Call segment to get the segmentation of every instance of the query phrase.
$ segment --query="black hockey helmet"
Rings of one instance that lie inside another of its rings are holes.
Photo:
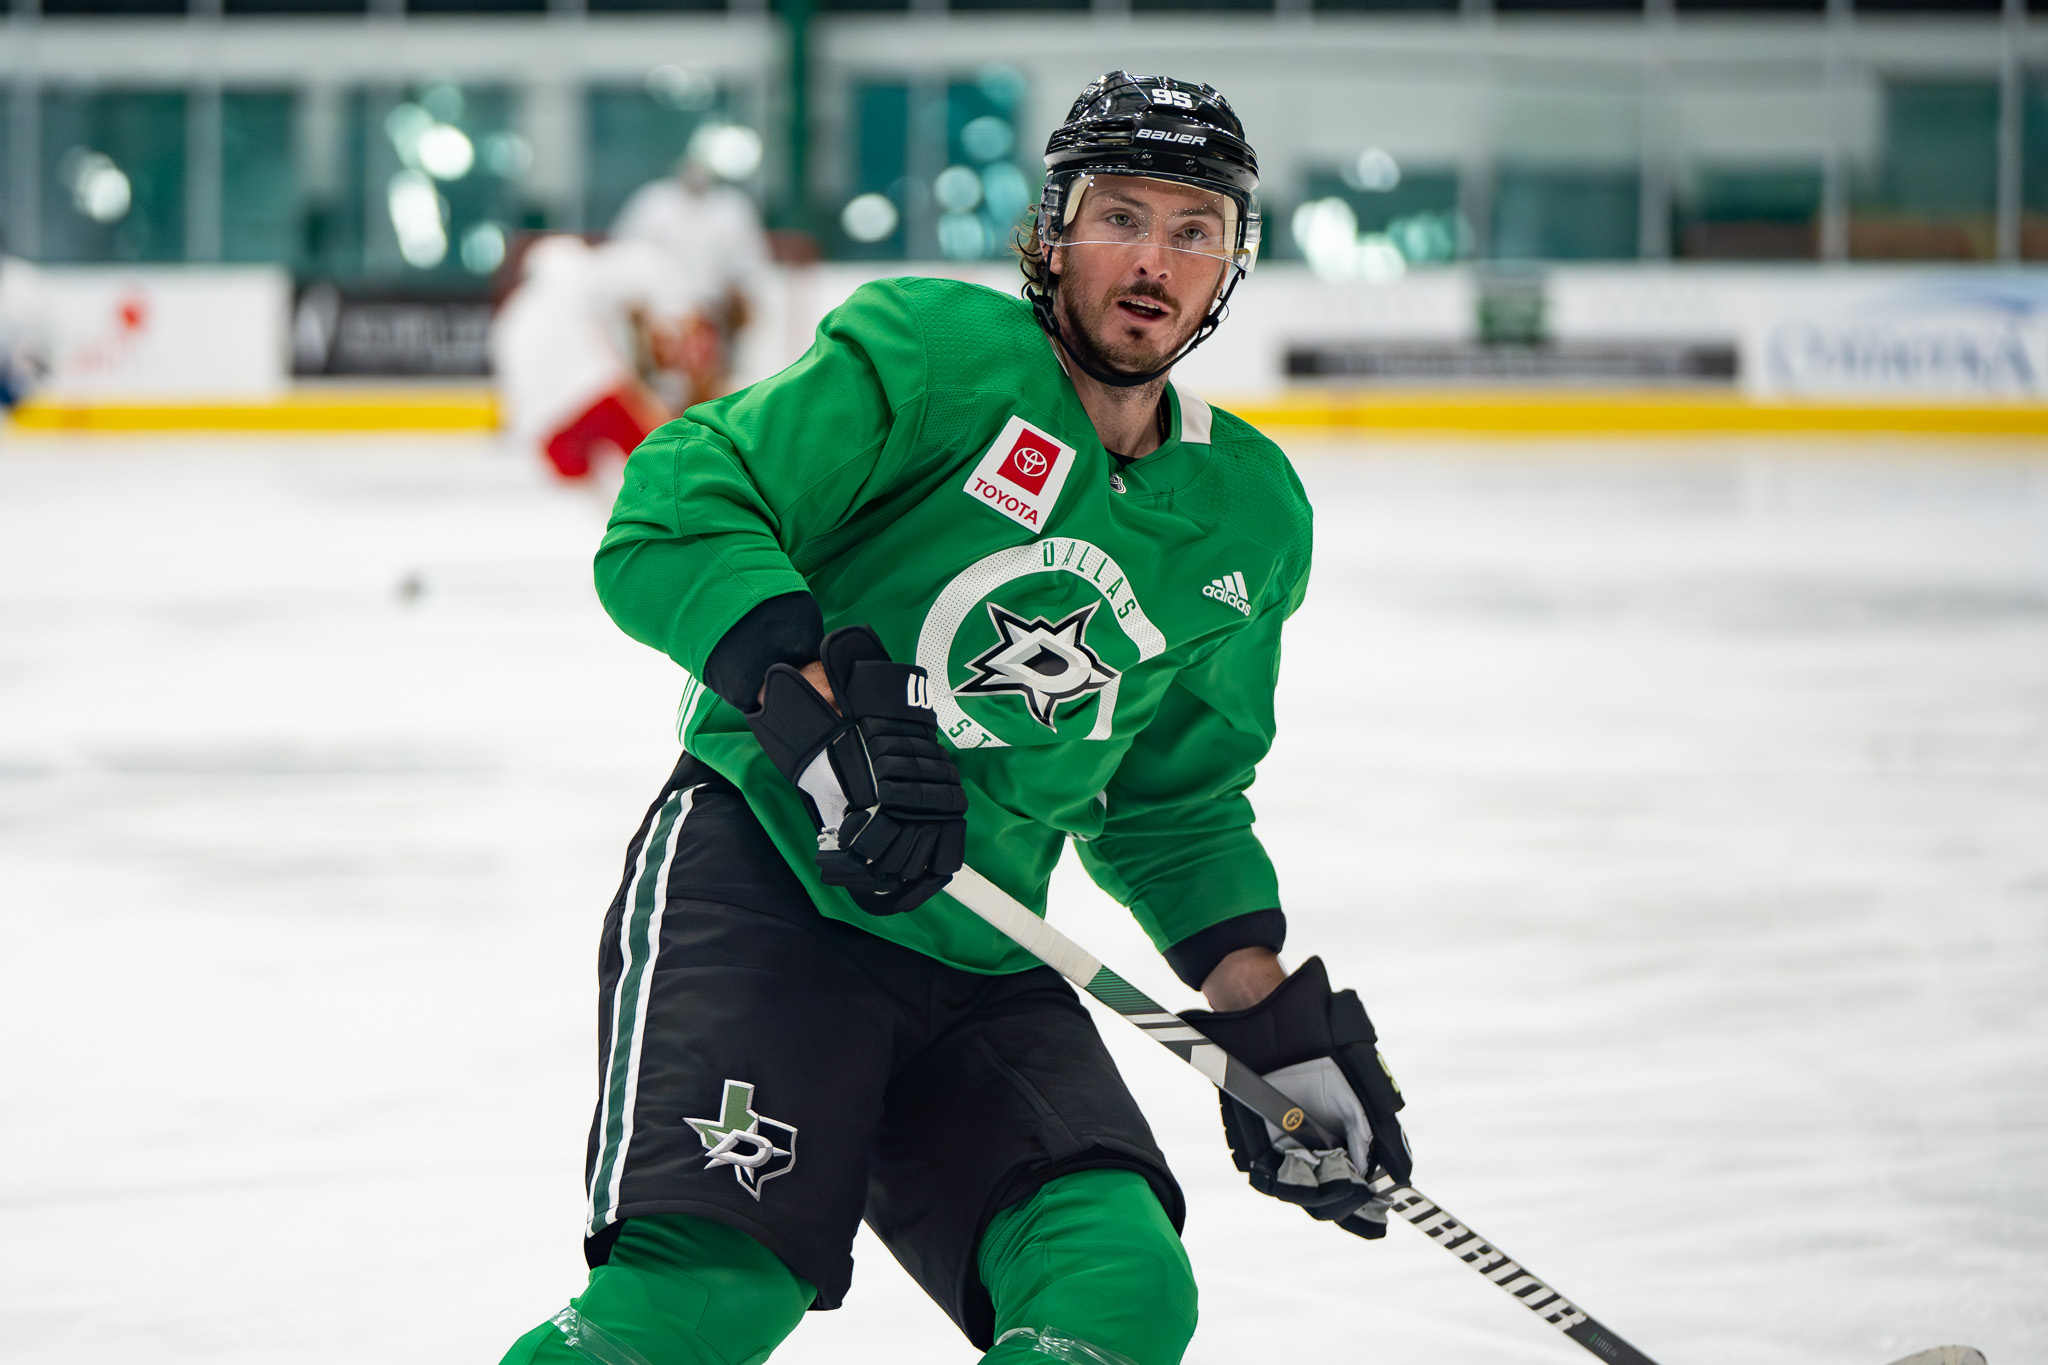
[[[1025,292],[1043,329],[1091,376],[1115,386],[1137,386],[1161,377],[1212,333],[1225,315],[1230,294],[1255,263],[1262,228],[1255,193],[1258,182],[1257,158],[1231,105],[1218,91],[1206,84],[1117,70],[1104,74],[1083,89],[1048,142],[1044,160],[1047,171],[1036,220],[1039,241],[1047,251],[1059,246],[1094,175],[1142,177],[1191,185],[1220,194],[1233,205],[1224,278],[1198,332],[1165,366],[1138,376],[1098,367],[1067,344],[1054,313],[1050,271],[1027,269]]]

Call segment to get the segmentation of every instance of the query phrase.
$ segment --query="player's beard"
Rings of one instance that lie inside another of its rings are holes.
[[[1184,316],[1177,295],[1150,281],[1112,287],[1092,304],[1078,303],[1078,291],[1064,274],[1059,277],[1058,300],[1066,343],[1097,368],[1134,375],[1148,373],[1170,362],[1195,334],[1203,318]],[[1179,324],[1163,341],[1147,338],[1127,340],[1114,336],[1120,320],[1115,306],[1119,300],[1136,297],[1154,301],[1179,318]]]

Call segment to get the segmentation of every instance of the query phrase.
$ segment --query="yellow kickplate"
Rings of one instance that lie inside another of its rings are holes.
[[[184,431],[247,432],[489,431],[498,425],[494,395],[484,388],[419,392],[373,391],[338,393],[292,393],[272,400],[197,402],[78,402],[30,401],[12,413],[13,426],[24,432],[172,432]]]
[[[1760,433],[1834,435],[1863,433],[2048,436],[2048,404],[1869,404],[1761,402],[1723,395],[1643,393],[1299,391],[1234,403],[1224,396],[1218,405],[1258,427],[1504,436]],[[273,400],[234,402],[29,402],[12,413],[13,426],[21,432],[252,432],[489,431],[498,426],[497,404],[489,390],[479,388],[420,391],[294,392]]]
[[[1732,396],[1638,393],[1437,392],[1299,392],[1234,404],[1225,399],[1217,404],[1258,427],[1310,428],[1516,435],[1588,434],[1787,433],[1916,433],[2048,436],[2048,404],[1869,404],[1762,402]]]

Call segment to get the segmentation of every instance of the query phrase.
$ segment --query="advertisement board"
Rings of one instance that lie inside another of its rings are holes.
[[[2048,270],[1849,266],[1756,267],[1670,266],[1557,267],[1545,275],[1547,337],[1559,344],[1732,343],[1738,352],[1737,381],[1745,396],[1773,400],[1811,399],[1863,403],[2027,403],[2048,400]]]
[[[289,383],[291,280],[279,267],[43,267],[40,283],[50,340],[51,371],[38,397],[51,403],[148,399],[206,400],[274,398]]]
[[[1298,263],[1270,261],[1239,286],[1226,324],[1178,368],[1176,377],[1196,391],[1235,398],[1264,398],[1302,387],[1712,388],[1757,399],[1875,403],[2026,403],[2048,401],[2048,271],[1860,266],[1603,265],[1426,269],[1378,282],[1323,280]],[[751,380],[801,355],[818,320],[865,280],[892,273],[947,273],[1013,293],[1019,280],[1012,266],[948,268],[920,263],[893,267],[828,266],[778,275],[764,291],[763,324],[749,336],[742,369]],[[1517,296],[1517,327],[1495,327],[1488,305],[1504,292]]]

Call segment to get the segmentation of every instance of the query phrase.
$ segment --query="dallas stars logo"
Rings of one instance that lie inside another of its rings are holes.
[[[762,1184],[793,1169],[796,1128],[756,1113],[751,1107],[755,1087],[751,1083],[729,1079],[725,1081],[720,1119],[685,1118],[707,1149],[707,1166],[730,1165],[738,1182],[758,1201]]]
[[[1085,642],[1085,629],[1100,603],[1091,603],[1054,624],[1041,617],[1028,621],[990,601],[988,611],[1000,637],[997,645],[969,663],[975,676],[955,690],[956,694],[1015,694],[1023,697],[1033,718],[1048,728],[1057,728],[1056,713],[1062,703],[1078,703],[1119,677]]]

